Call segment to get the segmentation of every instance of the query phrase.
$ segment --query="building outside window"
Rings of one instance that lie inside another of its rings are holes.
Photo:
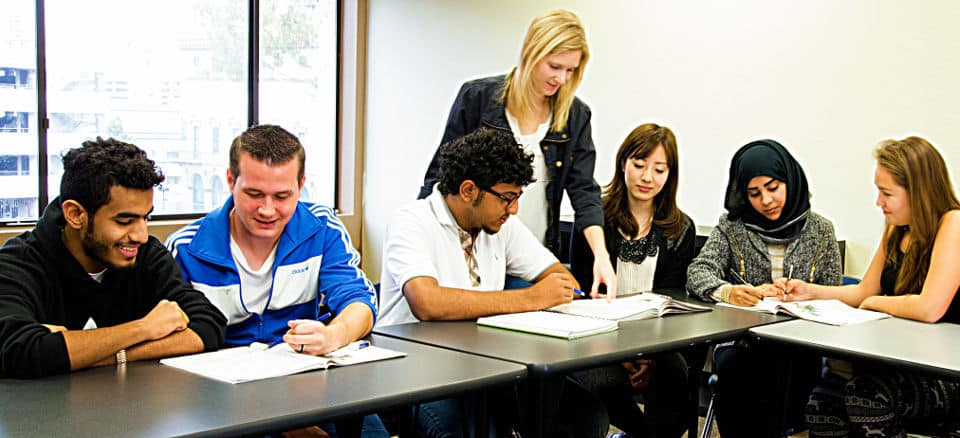
[[[62,170],[61,153],[97,136],[116,138],[143,147],[168,178],[154,198],[155,215],[201,215],[217,207],[229,194],[225,179],[230,141],[248,126],[249,3],[226,0],[185,0],[173,3],[157,2],[45,0],[46,81],[45,94],[49,124],[46,145],[48,200],[57,197]],[[337,0],[260,0],[260,42],[259,123],[276,123],[301,136],[307,151],[307,179],[311,201],[334,205],[336,173]],[[39,216],[38,128],[36,20],[33,0],[5,0],[0,15],[0,221],[34,220]]]

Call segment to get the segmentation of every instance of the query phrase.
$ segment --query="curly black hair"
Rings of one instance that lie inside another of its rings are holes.
[[[94,141],[84,141],[80,147],[69,150],[62,158],[64,171],[60,185],[60,200],[75,200],[86,209],[92,218],[98,209],[110,201],[110,190],[114,185],[132,189],[144,190],[151,189],[164,181],[164,176],[153,160],[148,159],[146,153],[137,146],[111,138],[105,139],[99,137]]]
[[[442,195],[457,194],[463,181],[471,180],[480,188],[489,188],[499,183],[505,183],[523,186],[535,181],[533,174],[533,155],[525,153],[521,147],[517,145],[512,135],[488,128],[479,128],[471,133],[442,146],[440,152],[440,169],[438,183],[438,189]]]
[[[233,140],[229,153],[229,159],[231,174],[234,178],[240,177],[239,162],[240,153],[244,152],[250,154],[252,158],[269,166],[281,165],[285,164],[295,157],[298,159],[298,181],[302,180],[304,174],[305,150],[298,138],[280,126],[266,124],[249,128]]]

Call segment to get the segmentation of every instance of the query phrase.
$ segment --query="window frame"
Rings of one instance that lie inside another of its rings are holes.
[[[38,201],[37,208],[39,217],[50,202],[48,177],[49,173],[48,138],[51,125],[48,110],[47,93],[45,0],[34,0],[35,11],[36,70],[37,160],[35,164],[37,173]],[[256,126],[259,122],[259,66],[260,14],[261,0],[248,0],[247,4],[249,15],[248,21],[247,90],[247,126]],[[350,201],[355,190],[344,190],[352,185],[352,181],[341,181],[341,167],[339,157],[344,154],[343,147],[353,147],[352,143],[341,143],[340,138],[341,100],[343,81],[343,67],[339,61],[343,56],[344,44],[343,23],[345,7],[356,8],[351,2],[336,0],[338,18],[337,27],[338,74],[336,78],[336,104],[337,130],[334,134],[335,142],[335,156],[338,161],[334,178],[334,207],[340,210],[354,211],[353,207],[345,209],[340,207],[342,197],[344,192]],[[172,220],[195,219],[201,217],[207,213],[181,213],[177,214],[160,214],[153,216],[157,221]],[[0,229],[36,224],[35,218],[0,222]],[[346,155],[353,155],[351,150]]]
[[[353,246],[358,249],[362,247],[362,175],[364,140],[366,37],[369,0],[344,1],[337,0],[337,52],[335,148],[334,206],[352,239]],[[35,0],[35,14],[37,122],[37,160],[35,164],[37,175],[37,209],[39,218],[50,201],[48,177],[49,172],[48,137],[50,127],[47,100],[45,0]],[[248,127],[257,124],[259,116],[259,41],[261,0],[248,0],[249,16],[247,97],[248,111]],[[184,224],[201,217],[207,213],[156,215],[150,225],[152,234],[164,237]],[[36,225],[36,220],[0,221],[0,243]]]

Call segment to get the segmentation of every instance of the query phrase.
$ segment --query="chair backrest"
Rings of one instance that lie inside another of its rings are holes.
[[[709,236],[697,234],[695,237],[694,254],[695,258],[700,252],[702,248],[705,244]]]
[[[842,285],[851,285],[860,283],[861,279],[854,277],[844,275],[842,278]]]

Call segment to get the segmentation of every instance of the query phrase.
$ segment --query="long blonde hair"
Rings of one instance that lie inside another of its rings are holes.
[[[951,210],[960,208],[960,204],[954,192],[945,162],[937,150],[927,141],[919,137],[909,137],[902,140],[885,140],[878,145],[875,154],[878,166],[889,172],[895,183],[905,189],[910,207],[909,226],[888,227],[884,235],[887,264],[894,263],[902,256],[895,288],[897,294],[920,293],[930,264],[930,258],[936,235],[943,215]],[[900,253],[900,243],[909,229],[910,243],[906,251]]]
[[[534,19],[527,32],[522,48],[519,64],[507,76],[501,97],[508,107],[529,111],[533,108],[531,100],[531,77],[535,66],[548,55],[574,50],[581,51],[581,59],[571,78],[563,84],[551,98],[553,109],[553,119],[550,131],[560,132],[566,127],[570,109],[573,104],[576,91],[583,77],[583,73],[590,56],[586,38],[586,32],[579,18],[574,13],[564,10],[555,10]]]

